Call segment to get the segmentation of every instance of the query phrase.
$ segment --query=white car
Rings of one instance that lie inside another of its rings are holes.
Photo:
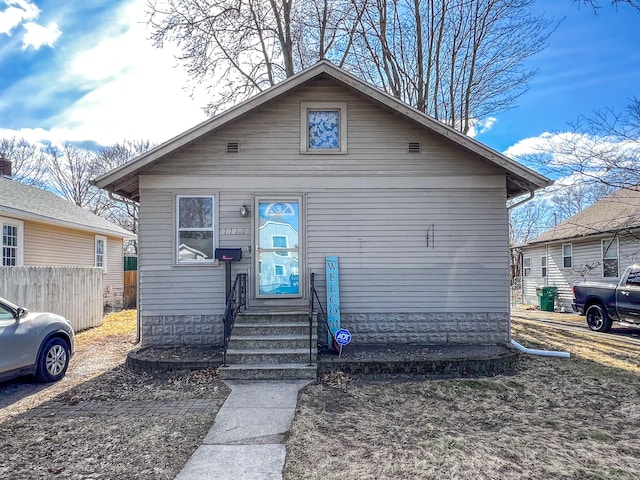
[[[38,380],[45,382],[54,382],[60,379],[65,375],[71,357],[75,350],[74,333],[71,323],[64,317],[50,313],[32,313],[0,297],[0,381],[5,381],[9,379],[24,375],[35,375]]]

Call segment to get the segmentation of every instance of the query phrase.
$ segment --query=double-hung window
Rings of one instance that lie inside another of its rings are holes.
[[[542,278],[547,277],[547,258],[546,256],[542,256],[541,259],[541,276],[544,277]]]
[[[523,260],[523,276],[527,277],[531,275],[531,257],[524,257]]]
[[[304,153],[347,153],[347,106],[346,102],[301,102],[301,125],[300,150]]]
[[[2,228],[2,266],[23,266],[23,222],[18,220],[0,218],[0,224]]]
[[[95,235],[95,267],[102,268],[104,273],[108,272],[107,271],[107,239],[105,236]]]
[[[618,239],[614,237],[615,238],[605,239],[601,240],[602,250],[603,278],[617,278],[619,270],[618,259],[619,259],[618,248]]]
[[[186,264],[198,262],[214,262],[215,236],[214,224],[215,216],[215,197],[211,195],[188,196],[178,195],[176,199],[176,253],[177,263]]]
[[[563,258],[563,267],[566,268],[572,268],[572,258],[573,254],[572,249],[572,244],[563,244],[562,246]]]

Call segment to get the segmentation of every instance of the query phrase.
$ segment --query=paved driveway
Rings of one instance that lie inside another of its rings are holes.
[[[640,346],[640,328],[630,328],[621,326],[615,322],[610,333],[600,333],[591,331],[587,325],[585,317],[574,313],[545,312],[537,310],[527,310],[521,307],[512,307],[512,318],[516,320],[520,319],[526,321],[535,322],[560,329],[588,333],[597,337],[615,336],[616,340],[623,343]]]

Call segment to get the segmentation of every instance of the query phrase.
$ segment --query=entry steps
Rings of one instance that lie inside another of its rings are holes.
[[[315,314],[312,321],[311,358],[312,365],[309,364],[309,323],[308,312],[300,311],[249,311],[238,313],[227,349],[227,366],[219,368],[220,379],[315,379],[317,374],[317,319]]]

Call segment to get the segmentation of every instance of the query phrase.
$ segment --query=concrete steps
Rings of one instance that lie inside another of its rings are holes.
[[[245,312],[238,314],[227,350],[227,366],[220,367],[219,372],[221,378],[226,379],[314,379],[317,374],[317,323],[314,317],[312,329],[311,365],[309,346],[309,324],[308,313],[303,311],[267,311],[265,312]]]

